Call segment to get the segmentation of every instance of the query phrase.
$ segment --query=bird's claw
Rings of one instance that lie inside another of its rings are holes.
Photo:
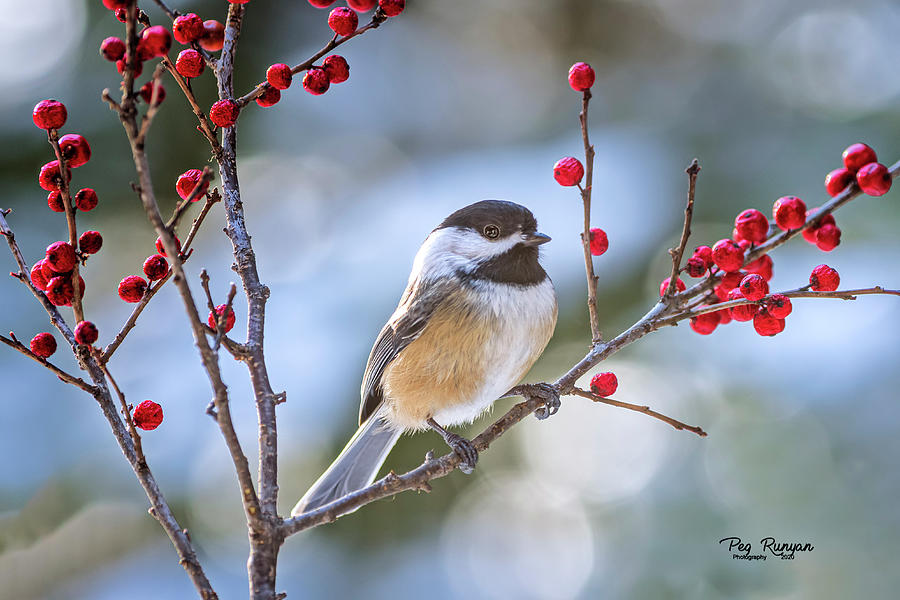
[[[533,398],[538,398],[544,402],[544,405],[536,409],[534,414],[537,419],[543,420],[557,413],[561,405],[560,396],[558,390],[552,385],[545,383],[523,385],[523,392]]]
[[[461,471],[466,474],[470,474],[473,472],[479,457],[479,453],[470,440],[454,433],[449,433],[446,439],[446,442],[460,458],[461,462],[458,466]]]

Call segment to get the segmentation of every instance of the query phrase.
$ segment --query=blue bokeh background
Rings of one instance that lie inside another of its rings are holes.
[[[582,152],[577,117],[581,101],[564,80],[570,63],[586,59],[597,71],[590,121],[596,151],[594,224],[608,231],[611,249],[598,261],[602,330],[609,336],[625,329],[651,305],[680,230],[688,164],[695,155],[702,161],[693,239],[697,245],[728,236],[735,213],[752,206],[767,212],[777,196],[795,194],[814,207],[826,199],[821,181],[850,142],[866,141],[890,164],[898,158],[900,10],[888,1],[664,0],[410,2],[406,13],[339,50],[351,64],[350,80],[315,98],[295,84],[272,109],[247,108],[240,121],[240,181],[262,279],[273,291],[268,307],[267,354],[272,385],[289,396],[279,409],[281,508],[286,512],[354,431],[359,383],[370,345],[403,290],[413,255],[428,231],[453,209],[484,198],[506,198],[529,206],[553,241],[543,255],[562,305],[557,334],[529,380],[554,379],[583,355],[589,340],[580,245],[581,210],[577,192],[554,183],[550,168],[559,157]],[[705,338],[681,326],[655,333],[597,367],[618,373],[620,400],[648,405],[710,432],[704,440],[638,414],[567,397],[557,417],[523,423],[486,453],[472,477],[456,473],[436,483],[431,495],[404,494],[287,541],[281,555],[278,586],[292,597],[579,598],[887,598],[900,584],[894,564],[900,548],[897,334],[900,308],[895,297],[865,297],[854,302],[798,300],[783,335],[762,339],[746,324],[733,323]],[[0,350],[0,598],[182,598],[195,594],[93,401],[14,351]],[[47,244],[65,236],[64,219],[48,211],[35,179],[50,150],[28,114],[39,98],[59,97],[70,109],[65,131],[87,136],[94,158],[74,173],[74,185],[96,188],[101,205],[78,222],[103,233],[105,246],[88,264],[86,310],[107,343],[132,310],[114,294],[117,281],[139,271],[156,238],[128,184],[136,178],[120,124],[99,98],[104,86],[116,90],[118,74],[96,51],[103,37],[121,34],[122,26],[97,1],[32,0],[26,10],[11,0],[0,0],[0,49],[0,183],[10,220],[29,262],[37,261]],[[247,541],[236,483],[220,434],[204,410],[211,396],[174,287],[156,297],[110,365],[131,403],[150,398],[164,405],[166,421],[143,439],[148,459],[179,519],[189,530],[221,598],[245,598]],[[899,286],[897,191],[879,199],[859,198],[837,214],[844,242],[827,256],[799,239],[776,252],[774,289],[803,285],[812,267],[825,261],[839,270],[846,287]],[[235,75],[239,90],[250,90],[272,62],[299,63],[329,39],[324,12],[299,2],[250,1]],[[183,99],[171,85],[148,144],[157,194],[165,212],[175,206],[174,180],[181,171],[204,166],[210,154]],[[209,270],[214,293],[223,300],[234,275],[221,207],[214,208],[186,267],[198,295],[200,268]],[[41,309],[13,278],[0,282],[0,327],[26,339],[50,326]],[[808,542],[816,548],[792,560],[736,561],[717,540],[729,536]],[[255,413],[244,367],[222,356],[235,422],[251,463],[255,463]],[[429,448],[444,449],[436,435],[403,438],[387,464],[397,470],[415,466]],[[171,1],[176,8],[224,20],[225,1]],[[201,103],[212,104],[215,87],[209,74],[194,82]],[[246,325],[246,307],[239,297],[237,335]],[[69,371],[77,368],[64,351],[53,358]],[[0,272],[16,268],[8,253],[0,253]],[[156,23],[163,14],[148,0],[141,3]]]

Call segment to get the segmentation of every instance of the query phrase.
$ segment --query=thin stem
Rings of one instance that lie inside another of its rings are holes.
[[[689,177],[688,195],[683,228],[679,246],[675,249],[670,249],[669,251],[672,258],[673,265],[669,283],[665,292],[664,297],[668,302],[676,292],[677,279],[681,270],[681,263],[687,243],[691,233],[691,226],[695,194],[696,180],[701,168],[696,157],[685,171]]]
[[[11,331],[9,339],[0,334],[0,341],[42,365],[58,376],[60,380],[78,387],[90,394],[94,395],[98,392],[98,388],[89,384],[82,379],[74,376],[64,371],[51,363],[46,359],[35,354],[26,346],[19,341]]]
[[[58,131],[52,128],[48,133],[48,140],[56,155],[59,164],[61,185],[60,191],[65,211],[70,244],[77,253],[78,247],[78,235],[75,215],[70,186],[67,161],[60,148]],[[72,303],[74,316],[76,323],[83,321],[84,317],[81,297],[82,293],[79,271],[80,261],[76,260],[72,273],[73,299]]]
[[[146,465],[146,459],[143,453],[141,437],[138,433],[133,420],[130,408],[123,393],[119,387],[105,364],[101,364],[101,368],[112,386],[119,400],[123,415],[134,445],[135,453],[139,464]]]
[[[633,404],[595,395],[585,390],[575,387],[570,390],[569,394],[580,396],[591,400],[598,403],[602,403],[642,413],[666,423],[670,425],[677,430],[684,430],[692,432],[701,437],[706,437],[707,433],[703,429],[698,426],[692,426],[652,410],[649,406]]]
[[[589,318],[592,336],[592,344],[602,343],[602,335],[600,331],[596,292],[599,278],[595,275],[590,247],[591,237],[590,229],[591,221],[591,208],[594,149],[589,140],[588,127],[588,113],[589,103],[592,96],[590,90],[588,89],[583,91],[582,108],[579,117],[585,153],[585,187],[578,186],[583,200],[583,229],[581,236],[586,270]]]

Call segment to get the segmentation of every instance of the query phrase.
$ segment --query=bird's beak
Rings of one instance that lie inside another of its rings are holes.
[[[523,243],[528,246],[537,246],[548,242],[552,239],[550,237],[542,233],[538,232],[530,233],[523,234]]]

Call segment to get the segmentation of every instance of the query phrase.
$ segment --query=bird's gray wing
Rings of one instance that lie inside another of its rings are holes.
[[[409,284],[392,319],[383,327],[370,353],[361,389],[361,402],[359,416],[360,425],[376,411],[383,399],[381,379],[387,365],[405,348],[421,334],[434,311],[454,286],[451,282],[422,284],[417,280]]]

